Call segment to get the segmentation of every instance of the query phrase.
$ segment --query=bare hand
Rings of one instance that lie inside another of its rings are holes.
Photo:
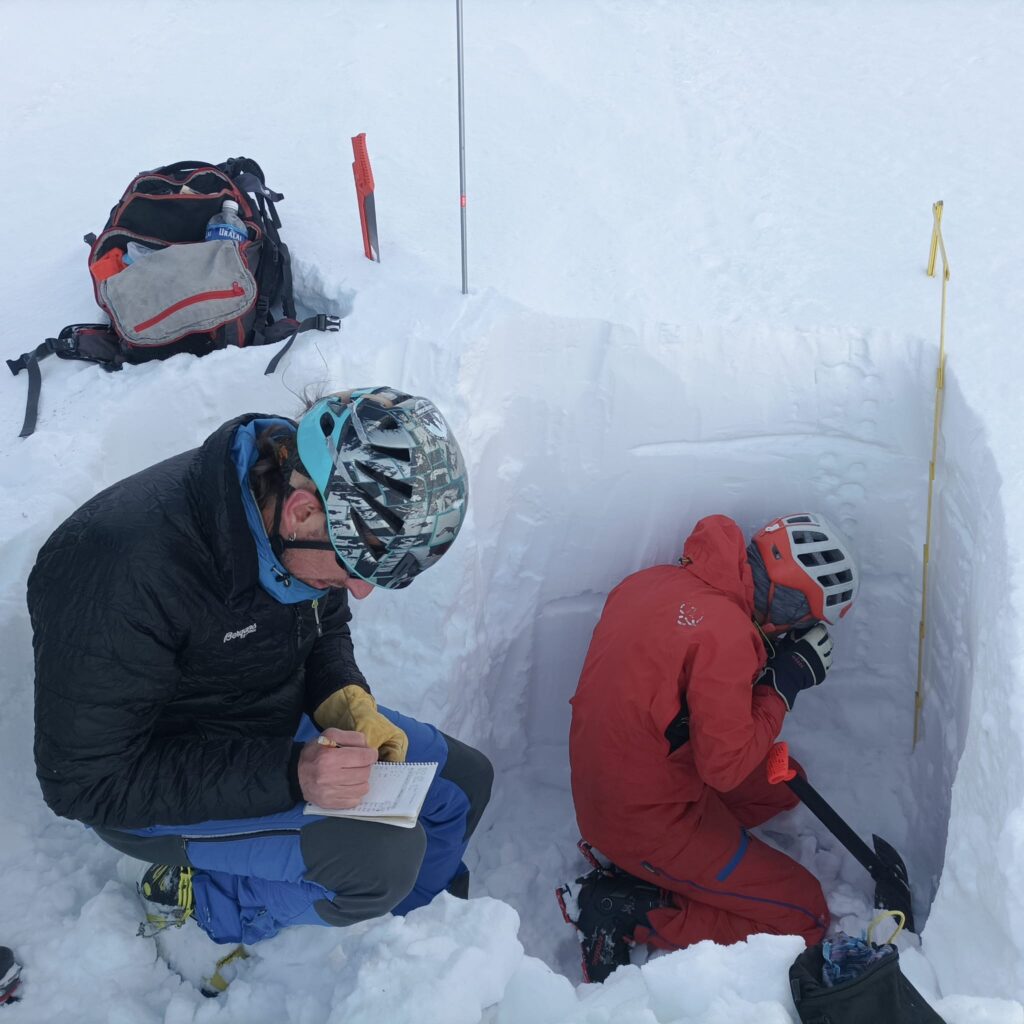
[[[378,759],[378,750],[367,746],[365,737],[361,732],[327,728],[322,735],[338,746],[326,746],[313,739],[305,744],[298,760],[298,778],[303,798],[324,808],[343,809],[355,807],[368,792],[370,768]]]

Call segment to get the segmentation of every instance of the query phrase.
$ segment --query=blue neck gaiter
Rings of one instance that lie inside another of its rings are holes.
[[[274,553],[248,479],[249,471],[258,458],[256,438],[265,429],[271,426],[295,427],[291,422],[283,419],[255,419],[237,429],[232,440],[230,453],[238,474],[242,499],[250,532],[256,545],[259,562],[259,578],[261,586],[274,599],[286,605],[325,598],[330,591],[314,589],[289,573]]]

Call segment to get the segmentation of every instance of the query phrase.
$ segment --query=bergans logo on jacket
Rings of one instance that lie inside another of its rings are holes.
[[[248,626],[236,631],[230,631],[225,633],[223,640],[224,644],[232,640],[243,638],[252,634],[257,630],[257,624],[253,623]]]
[[[685,602],[680,605],[677,620],[677,626],[696,627],[703,621],[704,617],[695,605],[688,604]]]

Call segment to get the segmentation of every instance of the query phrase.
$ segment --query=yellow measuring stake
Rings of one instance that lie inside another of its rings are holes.
[[[926,522],[926,535],[923,553],[921,611],[919,627],[917,678],[914,706],[914,720],[912,749],[916,748],[920,733],[920,721],[924,695],[923,690],[923,670],[927,617],[928,571],[931,540],[934,485],[944,392],[945,360],[945,337],[947,286],[951,274],[941,229],[943,201],[933,203],[933,225],[927,270],[928,276],[934,277],[937,257],[941,252],[943,268],[941,299],[939,353],[936,373],[932,447],[929,474]]]

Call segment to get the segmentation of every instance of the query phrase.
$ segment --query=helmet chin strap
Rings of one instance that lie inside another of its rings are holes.
[[[290,537],[286,538],[280,533],[280,527],[284,501],[296,489],[282,480],[275,507],[273,523],[268,535],[272,551],[280,559],[284,551],[291,548],[335,551],[329,540],[320,541],[304,540],[297,540],[293,532]]]
[[[776,652],[775,645],[756,618],[753,618],[752,621],[762,640],[769,658],[774,656]]]
[[[282,557],[285,550],[294,548],[301,549],[328,550],[334,553],[333,545],[326,541],[310,541],[285,539],[277,529],[269,538],[272,550],[281,563],[283,571],[273,570],[279,581],[288,587],[295,576],[284,566]]]
[[[333,545],[328,541],[299,540],[280,538],[280,545],[282,550],[289,549],[305,549],[335,551]]]

